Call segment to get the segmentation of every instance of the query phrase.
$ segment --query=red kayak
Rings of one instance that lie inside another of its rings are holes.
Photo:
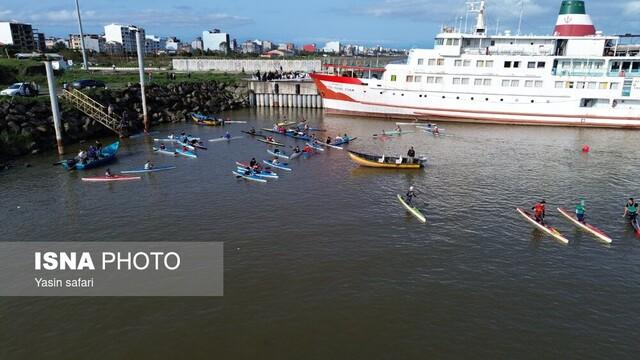
[[[82,181],[93,182],[104,182],[121,181],[138,180],[142,178],[138,176],[130,176],[114,175],[109,177],[108,176],[92,177],[84,177],[83,176]]]

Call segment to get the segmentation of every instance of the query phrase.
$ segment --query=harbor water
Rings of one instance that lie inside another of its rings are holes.
[[[156,128],[156,137],[182,131],[208,139],[250,128],[270,127],[276,120],[306,118],[311,125],[328,130],[320,136],[346,134],[359,137],[346,148],[374,154],[405,154],[410,145],[429,159],[427,169],[400,171],[357,167],[343,150],[330,149],[318,155],[291,160],[292,173],[278,171],[280,179],[263,184],[237,180],[231,173],[237,161],[268,158],[265,145],[249,137],[227,143],[212,143],[194,159],[153,154],[152,139],[143,137],[123,140],[117,162],[109,166],[113,172],[141,167],[147,159],[159,165],[177,165],[175,170],[143,175],[142,181],[106,184],[83,183],[82,176],[101,175],[105,168],[71,173],[51,164],[59,160],[53,152],[24,159],[33,166],[0,172],[0,241],[224,241],[224,297],[56,298],[0,298],[0,359],[25,358],[130,358],[373,359],[520,358],[631,359],[637,357],[640,304],[640,242],[621,215],[627,197],[638,195],[637,149],[640,135],[637,131],[441,123],[445,136],[435,137],[406,125],[402,129],[416,132],[378,140],[371,135],[395,128],[393,121],[325,115],[318,109],[257,108],[223,114],[233,120],[249,121],[220,128],[181,124]],[[566,246],[535,229],[514,211],[544,198],[547,202],[547,221],[571,240]],[[613,238],[610,246],[579,230],[557,213],[556,206],[571,209],[582,199],[586,200],[587,219]],[[405,211],[395,198],[412,184],[420,193],[417,201],[428,219],[423,225]],[[305,143],[275,135],[288,146]],[[585,143],[591,147],[590,154],[579,151]]]

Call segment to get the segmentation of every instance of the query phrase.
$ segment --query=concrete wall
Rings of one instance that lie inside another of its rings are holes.
[[[240,73],[244,70],[247,73],[254,73],[257,71],[266,72],[278,70],[282,67],[282,70],[286,72],[293,71],[312,72],[321,70],[321,60],[265,60],[229,59],[173,59],[172,62],[174,71],[216,71]]]
[[[310,81],[303,82],[295,81],[271,81],[267,82],[255,81],[249,81],[249,102],[252,107],[308,108],[323,108],[322,98],[318,93],[314,82]]]

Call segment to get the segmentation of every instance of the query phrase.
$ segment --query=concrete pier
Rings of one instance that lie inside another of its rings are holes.
[[[298,108],[322,108],[322,100],[316,89],[315,84],[311,81],[249,81],[249,101],[252,106],[259,107]]]

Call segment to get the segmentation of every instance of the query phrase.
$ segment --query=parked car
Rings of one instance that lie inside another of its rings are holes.
[[[5,96],[38,96],[39,92],[38,86],[34,83],[29,83],[24,82],[20,83],[15,83],[10,86],[6,89],[0,91],[0,95]]]
[[[93,88],[102,87],[100,88],[105,88],[106,86],[104,82],[97,80],[87,79],[83,79],[85,80],[77,80],[72,83],[72,87],[75,89]]]

